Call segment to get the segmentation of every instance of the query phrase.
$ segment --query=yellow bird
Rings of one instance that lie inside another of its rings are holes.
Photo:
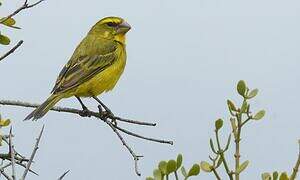
[[[59,101],[64,98],[68,98],[74,96],[77,98],[82,106],[83,110],[87,110],[86,106],[81,101],[80,97],[94,97],[104,92],[112,90],[116,84],[124,70],[126,62],[125,35],[131,28],[129,24],[126,21],[119,17],[106,17],[97,22],[91,29],[83,40],[79,44],[68,62],[61,71],[57,79],[51,95],[47,100],[25,118],[25,120],[31,119],[35,120],[41,118]]]

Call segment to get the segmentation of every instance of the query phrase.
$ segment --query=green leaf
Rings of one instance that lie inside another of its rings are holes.
[[[197,176],[200,172],[200,166],[198,164],[194,164],[191,169],[190,169],[188,173],[188,177],[193,176]]]
[[[248,159],[247,161],[243,162],[238,168],[236,172],[237,173],[239,174],[246,169],[249,163]]]
[[[273,180],[277,180],[279,175],[280,174],[276,171],[274,171],[273,174]]]
[[[227,100],[227,103],[229,110],[233,111],[237,111],[237,110],[233,102],[229,100]]]
[[[162,172],[158,169],[155,169],[153,172],[154,179],[157,180],[161,180],[163,175],[162,176]]]
[[[272,178],[270,174],[268,173],[263,173],[262,176],[262,180],[272,180]]]
[[[10,122],[11,123],[10,119],[5,119],[7,120],[2,119],[1,121],[0,119],[0,126],[5,127],[5,126],[9,126]]]
[[[254,98],[258,93],[258,89],[255,89],[251,91],[247,97],[249,99]]]
[[[289,180],[289,178],[286,172],[284,172],[280,175],[279,180]]]
[[[169,174],[176,171],[177,165],[176,161],[174,160],[169,160],[167,164],[167,174]]]
[[[181,168],[182,175],[185,177],[187,177],[187,173],[183,165]]]
[[[164,174],[167,174],[167,162],[165,161],[161,161],[158,166],[159,170]]]
[[[265,112],[266,111],[262,110],[260,111],[254,115],[253,119],[255,120],[259,120],[263,118],[265,116]]]
[[[237,90],[238,92],[241,96],[245,97],[246,90],[247,86],[246,88],[246,83],[242,80],[240,80],[237,85]]]
[[[0,19],[1,24],[8,26],[12,26],[15,25],[16,21],[12,18],[5,19],[7,18],[5,17],[1,18]],[[2,20],[7,19],[4,21]]]
[[[176,170],[178,170],[182,164],[183,158],[182,154],[178,154],[176,162],[177,164]]]
[[[10,40],[7,36],[3,35],[0,34],[0,44],[5,45],[9,45],[10,44]]]
[[[12,18],[5,19],[7,18],[5,17],[1,18],[0,19],[0,23],[6,26],[11,27],[17,29],[22,29],[20,27],[14,26],[16,23],[16,21]]]
[[[218,130],[222,128],[223,124],[223,120],[221,119],[219,119],[215,121],[215,126],[216,130]]]
[[[200,164],[201,169],[206,172],[211,172],[212,170],[212,165],[211,165],[207,162],[206,161],[202,161]]]

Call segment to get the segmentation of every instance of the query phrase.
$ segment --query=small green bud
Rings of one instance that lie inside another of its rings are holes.
[[[216,130],[218,130],[222,128],[223,124],[223,120],[221,119],[219,119],[215,121],[215,126]]]

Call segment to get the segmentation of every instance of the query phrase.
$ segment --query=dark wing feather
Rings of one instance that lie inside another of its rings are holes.
[[[71,66],[65,66],[62,70],[58,78],[55,86],[52,92],[56,93],[68,90],[78,86],[90,79],[94,77],[97,74],[105,69],[109,66],[114,63],[117,58],[117,54],[114,50],[113,52],[104,55],[82,56],[76,61],[76,63]]]
[[[70,64],[68,62],[63,68],[59,74],[59,75],[52,90],[51,91],[52,94],[58,87],[58,86],[60,83],[65,74],[68,70],[70,68]]]

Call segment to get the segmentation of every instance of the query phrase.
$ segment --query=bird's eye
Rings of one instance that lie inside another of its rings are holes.
[[[116,27],[117,25],[117,24],[113,22],[109,22],[106,24],[110,27]]]

